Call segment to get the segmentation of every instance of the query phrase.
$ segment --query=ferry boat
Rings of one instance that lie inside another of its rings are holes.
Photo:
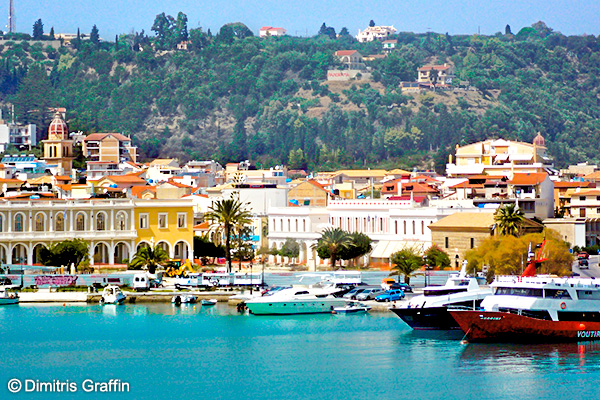
[[[277,291],[265,293],[262,297],[254,298],[245,302],[245,304],[251,314],[258,315],[283,315],[300,314],[331,313],[335,307],[342,307],[346,305],[346,300],[334,296],[341,290],[330,283],[318,283],[318,284],[307,286],[295,286]]]
[[[536,269],[545,259],[541,258],[542,245],[536,259],[532,257],[524,273],[519,277],[500,277],[491,285],[493,293],[481,302],[481,309],[469,311],[451,310],[450,313],[465,333],[469,341],[532,342],[571,341],[594,340],[600,339],[600,281],[592,278],[563,278],[547,275],[534,276]]]
[[[481,288],[476,277],[466,276],[466,262],[464,262],[459,274],[449,277],[444,286],[426,286],[422,295],[415,296],[407,303],[390,309],[414,330],[445,330],[460,329],[459,325],[449,312],[449,308],[461,308],[474,309],[478,308],[483,300],[492,293],[491,288]]]

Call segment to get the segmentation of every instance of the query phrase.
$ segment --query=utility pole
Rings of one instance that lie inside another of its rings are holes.
[[[14,6],[14,0],[10,0],[9,3],[9,10],[8,23],[7,27],[8,29],[8,33],[15,33],[16,31],[16,18]]]

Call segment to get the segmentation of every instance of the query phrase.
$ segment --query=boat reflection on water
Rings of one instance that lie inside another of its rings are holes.
[[[544,369],[554,366],[564,370],[574,369],[579,370],[583,367],[596,369],[600,361],[600,341],[587,341],[583,342],[577,342],[526,344],[516,344],[470,343],[465,345],[460,355],[461,365],[466,369],[485,366],[494,369],[501,370],[510,365],[513,369],[519,366],[525,369],[535,368]]]

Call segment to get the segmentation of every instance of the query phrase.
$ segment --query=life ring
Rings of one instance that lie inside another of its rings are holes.
[[[566,309],[566,303],[564,302],[563,301],[560,305],[560,307],[562,310]]]

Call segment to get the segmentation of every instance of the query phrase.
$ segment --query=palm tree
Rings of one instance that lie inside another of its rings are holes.
[[[242,203],[237,199],[222,199],[212,204],[205,216],[207,220],[211,222],[211,226],[216,228],[223,233],[225,240],[225,256],[226,256],[228,272],[232,271],[231,260],[231,239],[236,227],[243,226],[251,222],[251,213],[245,209],[246,204]]]
[[[338,228],[328,228],[323,231],[321,237],[313,247],[315,247],[320,258],[325,259],[329,258],[331,267],[335,268],[336,263],[339,259],[342,251],[352,245],[352,238],[350,234]]]
[[[410,285],[410,278],[413,273],[419,269],[420,269],[423,264],[423,259],[414,248],[406,248],[391,255],[391,260],[394,265],[392,269],[394,271],[389,276],[398,275],[404,275],[404,282]]]
[[[523,211],[514,204],[511,204],[504,206],[497,209],[494,215],[494,219],[497,224],[500,235],[511,235],[517,237],[519,236],[524,217]]]
[[[157,268],[162,262],[167,261],[169,257],[167,253],[162,247],[156,245],[152,247],[148,246],[142,247],[137,251],[132,260],[130,264],[132,269],[142,269],[144,266],[147,267],[149,273],[154,274]]]

